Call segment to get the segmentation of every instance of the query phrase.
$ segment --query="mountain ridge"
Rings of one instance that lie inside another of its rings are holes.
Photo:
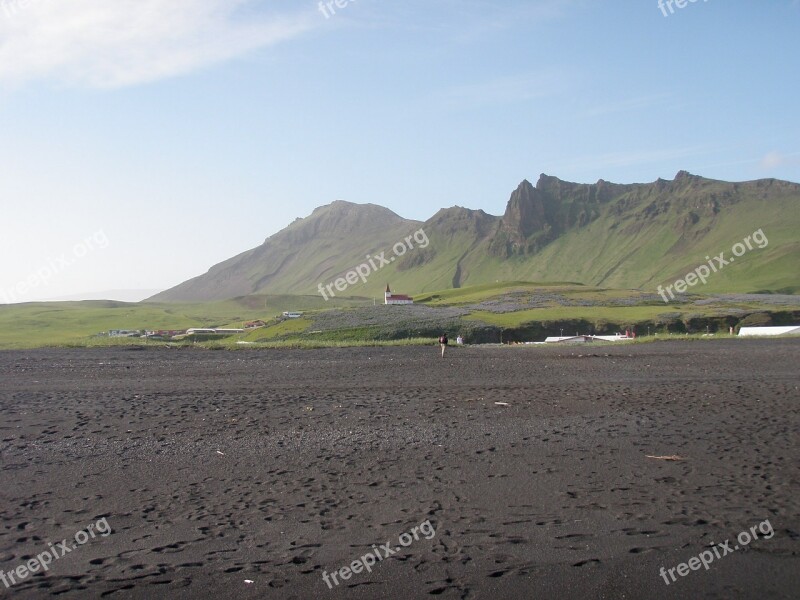
[[[406,219],[378,204],[357,204],[341,200],[322,206],[265,240],[263,244],[211,267],[208,272],[151,297],[151,301],[212,301],[259,293],[312,294],[319,283],[333,281],[374,253],[387,251],[420,228],[426,233],[430,245],[411,249],[394,263],[347,290],[349,296],[377,297],[390,279],[395,289],[415,293],[500,281],[526,280],[579,281],[588,285],[631,288],[652,287],[679,277],[695,266],[710,252],[721,252],[761,226],[769,238],[769,247],[743,256],[737,269],[716,275],[705,291],[800,291],[800,275],[796,267],[800,246],[795,232],[800,224],[800,184],[774,179],[734,182],[717,181],[679,170],[673,180],[659,179],[651,183],[616,184],[601,179],[593,184],[568,182],[542,173],[534,186],[525,178],[510,195],[503,216],[458,206],[440,209],[425,222]]]

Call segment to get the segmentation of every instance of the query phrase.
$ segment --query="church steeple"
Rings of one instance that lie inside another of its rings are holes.
[[[413,304],[413,298],[405,295],[392,293],[389,284],[387,283],[385,294],[385,304]]]

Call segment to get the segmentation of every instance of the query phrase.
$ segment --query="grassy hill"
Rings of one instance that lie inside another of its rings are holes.
[[[644,195],[631,191],[613,201],[601,215],[586,227],[568,232],[543,249],[530,264],[516,263],[511,271],[516,275],[521,271],[529,279],[548,279],[564,273],[571,279],[592,285],[654,289],[660,284],[671,283],[722,251],[730,259],[732,246],[759,228],[769,242],[763,249],[756,247],[719,272],[713,274],[702,288],[702,293],[771,291],[789,293],[800,291],[800,240],[797,235],[800,199],[794,186],[771,182],[740,186],[734,205],[717,206],[710,199],[723,196],[731,184],[702,180],[698,183],[665,193]],[[674,207],[679,201],[684,206],[680,209]],[[498,265],[501,274],[509,271]]]
[[[800,227],[800,185],[774,180],[734,183],[711,180],[681,172],[671,181],[660,180],[647,184],[618,185],[602,181],[595,184],[568,183],[543,174],[535,187],[525,180],[513,193],[503,217],[458,207],[441,210],[424,223],[405,220],[385,208],[339,201],[315,211],[267,240],[263,245],[213,267],[208,273],[155,296],[154,301],[177,302],[217,301],[254,294],[318,295],[318,286],[328,284],[382,251],[392,261],[351,286],[339,295],[381,299],[387,281],[397,292],[417,295],[433,291],[509,281],[566,281],[611,288],[654,290],[660,285],[668,285],[721,253],[729,260],[732,246],[759,229],[767,243],[765,248],[754,247],[718,273],[714,273],[698,293],[768,291],[791,294],[800,291],[800,242],[796,233]],[[415,231],[424,233],[425,242],[394,256],[394,248]]]
[[[318,208],[307,219],[299,219],[282,231],[266,240],[262,245],[214,266],[207,272],[149,299],[156,302],[206,302],[256,294],[318,295],[317,284],[327,284],[346,271],[365,261],[367,255],[373,255],[385,249],[385,245],[402,239],[421,223],[404,219],[385,208],[373,205],[360,205],[338,201],[327,206]],[[347,296],[383,297],[383,288],[376,279],[369,288],[360,287],[348,292]]]

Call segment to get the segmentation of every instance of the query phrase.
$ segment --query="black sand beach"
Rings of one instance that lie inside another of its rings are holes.
[[[437,347],[295,351],[236,351],[105,349],[0,352],[0,569],[6,574],[89,525],[105,518],[113,533],[92,538],[41,570],[0,591],[12,598],[495,598],[796,598],[800,589],[800,371],[800,340],[731,340],[707,342],[670,342],[629,346],[451,348],[442,360]],[[330,588],[322,579],[388,542],[394,551],[400,536],[428,520],[436,535],[419,536],[399,551]],[[673,569],[726,540],[738,545],[736,535],[755,526],[759,538],[667,584],[659,569]],[[757,527],[766,521],[774,534],[767,539]],[[648,456],[681,456],[672,462]]]

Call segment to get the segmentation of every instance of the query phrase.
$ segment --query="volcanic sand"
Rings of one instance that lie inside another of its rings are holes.
[[[0,567],[5,573],[104,518],[114,532],[97,536],[5,591],[16,598],[443,598],[796,598],[800,584],[800,418],[800,340],[732,340],[568,347],[452,347],[441,360],[438,346],[313,350],[85,349],[0,352]],[[773,533],[667,584],[658,571],[673,568],[717,544],[768,520]],[[402,539],[410,545],[330,588],[322,578],[387,543],[396,551],[401,536],[428,520],[436,535]]]

